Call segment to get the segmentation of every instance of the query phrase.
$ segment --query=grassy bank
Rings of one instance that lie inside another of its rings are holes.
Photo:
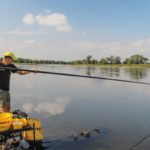
[[[127,67],[140,68],[144,67],[149,68],[150,68],[150,64],[75,64],[75,66],[93,66],[106,67]]]
[[[87,66],[91,67],[93,66],[102,67],[130,67],[139,68],[143,67],[150,68],[150,64],[48,64],[51,65],[67,65],[78,66],[82,66],[89,67]],[[24,65],[44,65],[44,63],[17,63],[15,64]],[[47,63],[46,65],[48,65]]]

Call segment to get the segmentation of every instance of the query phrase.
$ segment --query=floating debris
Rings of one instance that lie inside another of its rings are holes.
[[[100,134],[100,130],[98,129],[93,129],[93,131],[99,134]]]
[[[84,137],[89,138],[90,137],[90,133],[87,131],[83,130],[80,135]]]
[[[69,137],[73,139],[73,141],[76,141],[80,139],[80,136],[87,138],[92,137],[90,136],[94,135],[92,136],[97,135],[103,132],[97,128],[94,129],[90,131],[84,130],[82,130],[80,134],[73,134]]]
[[[78,136],[73,134],[72,133],[71,138],[74,140],[72,141],[77,141],[78,140]]]

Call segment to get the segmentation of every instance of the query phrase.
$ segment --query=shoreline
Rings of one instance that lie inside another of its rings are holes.
[[[72,66],[76,66],[91,67],[126,67],[137,68],[141,68],[145,67],[146,68],[150,68],[150,64],[51,64],[37,63],[16,63],[14,64],[23,65],[64,65],[68,66],[66,65],[70,66],[68,65]]]

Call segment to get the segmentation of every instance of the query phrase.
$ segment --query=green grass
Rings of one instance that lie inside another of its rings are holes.
[[[128,67],[139,68],[143,67],[150,68],[150,64],[75,64],[75,66],[93,66],[106,67]]]

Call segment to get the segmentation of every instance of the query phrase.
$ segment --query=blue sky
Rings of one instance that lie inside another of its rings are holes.
[[[0,56],[6,51],[12,51],[19,57],[38,59],[70,60],[84,59],[86,56],[91,55],[95,58],[98,59],[112,55],[119,56],[123,59],[137,53],[142,54],[150,58],[150,0],[125,0],[127,1],[120,0],[0,0],[0,17],[1,21],[0,26]]]

